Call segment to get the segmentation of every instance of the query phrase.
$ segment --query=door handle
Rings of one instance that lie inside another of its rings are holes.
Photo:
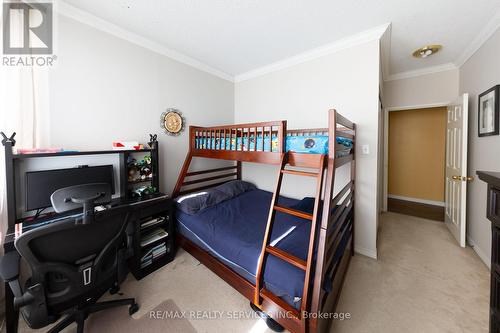
[[[458,181],[462,180],[462,177],[460,176],[455,175],[451,177],[452,179]]]

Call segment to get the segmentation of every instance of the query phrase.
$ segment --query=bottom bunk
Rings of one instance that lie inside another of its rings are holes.
[[[227,188],[236,186],[237,190],[229,190],[230,195],[223,198],[207,199],[207,191],[194,193],[178,198],[178,207],[176,215],[179,244],[186,250],[203,263],[250,300],[254,298],[256,273],[272,197],[272,193],[257,189],[247,183],[235,181],[223,185],[223,192],[228,192]],[[303,271],[271,255],[266,262],[263,279],[265,289],[271,292],[268,298],[264,297],[262,307],[265,312],[286,328],[293,332],[302,332],[300,315],[291,316],[287,312],[299,314],[305,276]],[[333,312],[347,267],[352,250],[352,219],[345,219],[344,225],[335,227],[338,231],[335,241],[338,245],[331,259],[332,270],[327,272],[323,287],[321,312]],[[292,254],[298,258],[306,260],[309,243],[311,221],[298,217],[277,212],[271,242],[276,248]],[[279,201],[280,205],[308,213],[312,212],[314,201],[313,197],[300,200],[280,197]],[[312,320],[308,326],[321,328],[324,324],[318,320]]]

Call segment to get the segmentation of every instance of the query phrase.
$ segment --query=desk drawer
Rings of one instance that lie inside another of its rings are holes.
[[[161,213],[165,212],[169,212],[169,215],[172,207],[172,205],[171,200],[166,200],[156,203],[154,203],[150,205],[143,207],[141,209],[139,213],[141,219],[147,217]]]

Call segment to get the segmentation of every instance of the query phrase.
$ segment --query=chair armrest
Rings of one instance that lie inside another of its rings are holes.
[[[17,279],[19,275],[20,263],[20,256],[17,251],[12,251],[5,254],[4,256],[0,257],[0,277],[3,281],[8,282],[12,281]]]
[[[34,299],[31,294],[27,294],[23,295],[20,285],[19,280],[20,260],[20,256],[17,251],[10,251],[0,258],[0,277],[4,282],[8,282],[14,296],[14,305],[15,309],[16,309],[32,302]]]

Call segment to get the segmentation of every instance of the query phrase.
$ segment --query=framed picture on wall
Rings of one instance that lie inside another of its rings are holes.
[[[478,133],[479,137],[486,136],[495,135],[499,135],[499,95],[500,85],[498,85],[493,87],[479,95],[478,102]]]

